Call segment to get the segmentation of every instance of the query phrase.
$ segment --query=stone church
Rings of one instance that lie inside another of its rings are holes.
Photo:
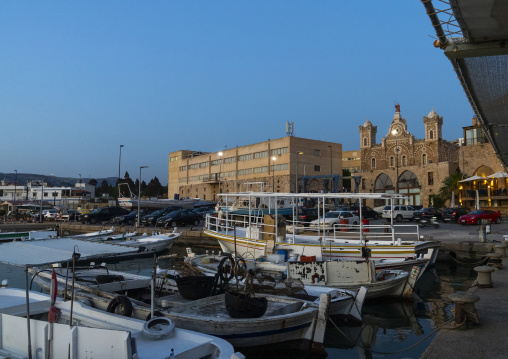
[[[376,193],[391,193],[398,192],[409,197],[407,203],[413,205],[421,205],[425,207],[430,205],[430,196],[439,193],[443,180],[450,174],[459,169],[459,145],[442,139],[442,133],[443,117],[438,115],[433,109],[427,116],[423,116],[425,130],[424,139],[417,139],[407,130],[407,120],[401,116],[400,107],[398,103],[395,107],[395,114],[385,137],[378,144],[376,139],[377,127],[367,120],[359,129],[361,142],[361,179],[359,192]],[[366,204],[372,206],[379,206],[384,204],[384,200]]]

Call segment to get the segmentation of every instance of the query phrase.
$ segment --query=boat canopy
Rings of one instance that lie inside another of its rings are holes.
[[[72,262],[73,253],[80,253],[80,260],[86,260],[109,257],[113,257],[117,255],[137,252],[137,248],[128,247],[116,244],[110,244],[80,240],[71,238],[60,238],[54,239],[28,241],[22,241],[5,243],[0,245],[0,263],[24,267],[29,267],[42,266],[57,263]]]

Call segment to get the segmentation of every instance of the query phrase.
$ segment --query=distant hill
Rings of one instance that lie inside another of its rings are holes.
[[[23,173],[17,172],[17,183],[20,185],[26,185],[27,182],[37,180],[35,181],[42,180],[52,186],[69,186],[74,187],[76,183],[78,183],[80,179],[71,177],[62,177],[42,175],[38,174]],[[5,184],[14,184],[16,177],[16,173],[4,173],[0,172],[0,181],[5,181]],[[97,181],[99,187],[103,180],[107,181],[109,185],[114,186],[117,180],[117,177],[110,177],[106,178],[95,178]],[[81,181],[85,183],[89,182],[90,178],[81,178]]]

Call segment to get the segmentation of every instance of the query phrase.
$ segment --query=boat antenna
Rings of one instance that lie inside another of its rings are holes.
[[[80,253],[76,251],[76,247],[77,248],[79,252],[79,248],[76,244],[74,247],[72,258],[72,276],[71,297],[71,304],[70,315],[69,324],[72,329],[72,319],[73,311],[74,295],[75,275],[75,265],[76,261],[80,259]]]
[[[154,317],[154,303],[155,289],[156,271],[157,271],[158,259],[156,254],[154,254],[154,269],[152,274],[151,289],[151,315],[150,319],[153,319]]]

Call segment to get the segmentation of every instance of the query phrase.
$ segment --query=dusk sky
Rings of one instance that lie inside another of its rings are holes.
[[[123,1],[4,1],[0,2],[0,106],[1,136],[0,173],[34,173],[64,177],[102,178],[118,176],[119,149],[122,144],[121,175],[128,171],[132,179],[139,177],[139,166],[150,166],[143,170],[143,181],[157,176],[163,185],[167,183],[168,153],[183,149],[212,152],[285,136],[285,121],[294,122],[295,136],[344,144],[343,150],[360,149],[358,126],[369,120],[378,127],[377,142],[386,135],[398,102],[410,132],[417,138],[424,138],[423,117],[434,109],[444,119],[443,136],[447,141],[462,137],[462,127],[470,125],[473,113],[451,65],[441,50],[433,47],[435,32],[420,0],[304,1],[191,1]]]

